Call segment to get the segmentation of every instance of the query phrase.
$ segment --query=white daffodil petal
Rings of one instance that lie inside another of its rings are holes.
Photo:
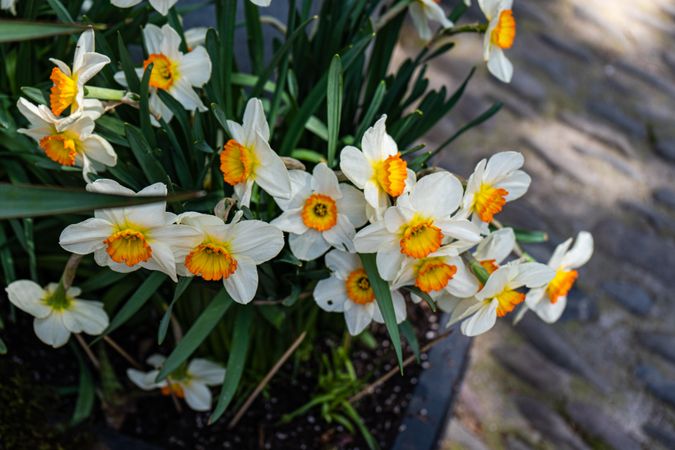
[[[11,283],[5,288],[10,302],[20,309],[38,318],[44,318],[48,316],[52,310],[43,300],[47,293],[36,283],[29,280],[19,280]]]
[[[332,276],[328,278],[320,280],[314,289],[313,296],[318,306],[322,309],[329,312],[344,312],[344,304],[347,300],[347,295],[344,281]]]
[[[547,284],[552,280],[555,275],[555,270],[544,264],[534,262],[522,263],[517,265],[517,275],[508,283],[514,288],[521,286],[525,286],[531,288],[539,287]]]
[[[583,231],[579,233],[573,246],[562,258],[561,265],[566,268],[573,269],[580,267],[587,263],[593,253],[594,244],[592,235],[589,232]]]
[[[480,242],[474,254],[475,258],[480,261],[493,260],[498,264],[508,257],[513,250],[515,245],[515,234],[512,228],[502,228],[492,233]]]
[[[205,384],[195,381],[191,381],[187,383],[181,383],[181,386],[185,395],[185,400],[190,408],[196,411],[207,411],[211,408],[212,396],[210,391]]]
[[[348,217],[350,222],[357,228],[361,227],[367,222],[366,209],[366,204],[364,196],[362,192],[352,186],[342,182],[339,186],[343,197],[337,200],[338,211]]]
[[[278,228],[279,230],[295,234],[302,234],[306,232],[308,228],[304,223],[301,214],[302,209],[300,208],[285,211],[279,216],[271,221],[270,224]]]
[[[326,195],[335,200],[342,198],[342,193],[339,186],[337,177],[333,171],[323,162],[316,165],[313,171],[312,182],[312,188],[315,192]]]
[[[496,78],[505,83],[510,83],[513,76],[513,66],[506,56],[503,50],[498,47],[494,47],[491,52],[487,64],[489,70]]]
[[[396,245],[392,245],[381,248],[377,253],[376,260],[378,271],[383,279],[389,281],[393,281],[400,270],[403,264],[405,257],[401,252],[399,247]]]
[[[483,179],[486,181],[491,183],[501,181],[504,177],[521,168],[524,163],[524,157],[520,152],[512,151],[503,151],[496,154],[489,158],[484,170]]]
[[[354,253],[349,253],[335,249],[330,251],[325,258],[326,267],[336,275],[340,280],[346,280],[350,273],[361,267],[361,262],[359,256]]]
[[[507,202],[515,200],[523,196],[527,191],[531,183],[531,177],[526,173],[518,169],[494,185],[495,188],[504,188],[508,193],[505,199]]]
[[[206,385],[219,385],[223,383],[225,373],[225,369],[220,365],[208,360],[200,358],[196,358],[189,363],[187,370],[191,378]]]
[[[384,223],[381,221],[372,224],[359,231],[354,238],[354,245],[357,252],[362,253],[375,253],[383,245],[392,242],[392,235],[385,227]]]
[[[427,17],[420,2],[414,1],[410,4],[409,9],[410,13],[413,24],[418,33],[421,40],[425,41],[429,41],[432,36],[432,32],[429,25]]]
[[[372,303],[364,305],[354,304],[344,311],[345,319],[349,333],[354,336],[359,334],[371,323],[373,316],[375,307]]]
[[[261,100],[256,98],[252,98],[248,102],[246,106],[243,118],[243,127],[246,131],[246,145],[255,142],[256,134],[260,134],[263,140],[268,141],[270,136],[269,127],[265,116],[263,104]]]
[[[149,0],[152,7],[162,15],[165,16],[168,14],[169,10],[179,0]]]
[[[164,38],[162,31],[159,27],[153,24],[147,24],[143,29],[143,36],[146,49],[148,54],[157,54],[162,52],[162,41]]]
[[[242,255],[252,259],[257,264],[261,264],[275,257],[280,252],[284,245],[283,233],[279,229],[272,225],[258,220],[246,220],[233,225],[233,238],[231,242],[231,252],[237,256]]]
[[[436,224],[442,231],[444,235],[463,241],[474,243],[478,243],[481,239],[481,229],[471,222],[465,219],[453,219],[447,220],[438,220]]]
[[[344,175],[359,189],[363,189],[365,185],[373,176],[373,169],[371,164],[362,152],[354,146],[345,146],[340,153],[340,168]]]
[[[275,201],[283,211],[301,208],[304,204],[306,200],[312,193],[312,175],[307,172],[300,170],[292,170],[288,171],[291,189],[290,196],[288,199],[274,197]]]
[[[105,220],[96,218],[90,218],[80,223],[67,226],[62,232],[59,239],[59,244],[66,250],[72,253],[83,255],[91,253],[105,245],[104,242],[113,232],[113,228],[111,223]]]
[[[337,222],[333,227],[327,230],[322,233],[323,238],[334,247],[338,249],[350,252],[354,252],[353,239],[355,235],[355,230],[348,217],[343,214],[338,214]]]
[[[190,84],[188,78],[181,78],[173,85],[170,91],[171,95],[177,100],[178,100],[185,109],[191,111],[199,110],[205,112],[206,108],[199,96]]]
[[[426,176],[420,179],[411,190],[410,199],[416,210],[422,213],[436,218],[440,218],[451,215],[459,206],[463,195],[463,189],[459,180],[453,175],[447,172],[438,172]]]
[[[227,291],[236,302],[243,304],[249,303],[255,296],[258,286],[258,274],[256,264],[252,259],[245,256],[242,256],[237,259],[237,267],[234,273],[224,280],[224,284]]]
[[[55,348],[65,345],[69,338],[71,333],[64,324],[62,318],[62,314],[53,311],[51,314],[43,318],[36,318],[34,321],[34,331],[39,339],[43,342]]]
[[[485,304],[472,316],[462,322],[461,328],[462,333],[467,336],[476,336],[490,330],[495,325],[497,316],[496,311],[499,304],[498,300],[494,300]]]
[[[109,319],[107,314],[103,308],[103,304],[99,302],[80,300],[74,300],[71,308],[65,312],[63,317],[65,322],[67,316],[69,316],[77,322],[79,330],[91,335],[98,335],[102,333],[109,324]]]
[[[83,85],[96,75],[103,67],[111,62],[110,58],[104,55],[93,52],[84,54],[83,61],[83,65],[77,72],[77,80],[80,85]]]
[[[300,260],[308,261],[313,260],[319,257],[328,250],[332,246],[324,238],[321,233],[313,229],[308,229],[306,232],[300,235],[294,234],[289,235],[289,245],[293,254]]]
[[[257,136],[255,150],[260,165],[256,171],[255,180],[261,188],[274,197],[286,198],[290,198],[291,190],[289,174],[282,160],[270,147],[266,140],[259,134]]]
[[[558,321],[562,315],[565,309],[567,301],[567,296],[562,296],[557,298],[557,301],[554,303],[546,300],[542,301],[533,309],[538,316],[546,323],[554,323]]]
[[[525,304],[531,309],[535,309],[541,301],[546,301],[544,297],[546,293],[546,287],[533,288],[529,290],[526,296],[525,300]]]
[[[210,58],[204,47],[199,46],[181,57],[180,68],[181,75],[186,77],[190,82],[192,86],[201,87],[209,81],[212,70],[212,66]]]
[[[485,286],[476,295],[477,300],[483,300],[491,298],[502,292],[505,288],[509,280],[511,268],[507,266],[502,266],[492,273],[485,284]]]
[[[89,158],[107,166],[112,167],[116,165],[117,161],[117,155],[108,141],[97,135],[91,135],[82,140],[83,151]]]

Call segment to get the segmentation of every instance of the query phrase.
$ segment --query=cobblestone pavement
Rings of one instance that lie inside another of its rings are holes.
[[[504,318],[493,331],[474,340],[470,364],[441,449],[498,449],[675,448],[675,299],[672,295],[675,283],[675,0],[515,0],[514,13],[519,23],[516,45],[509,53],[516,70],[511,85],[500,84],[480,66],[460,107],[428,138],[431,146],[500,99],[505,108],[487,124],[459,138],[438,162],[460,173],[469,174],[478,160],[499,150],[518,149],[526,155],[526,168],[534,180],[527,196],[508,206],[502,221],[531,228],[550,230],[551,244],[529,249],[545,262],[554,246],[580,230],[593,231],[597,250],[592,261],[582,269],[563,320],[549,327],[531,313],[515,328]],[[459,84],[482,49],[479,36],[460,36],[449,58],[435,63],[432,76],[452,88]],[[480,17],[474,4],[473,19]]]

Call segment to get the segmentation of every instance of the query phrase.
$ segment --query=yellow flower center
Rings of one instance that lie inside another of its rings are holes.
[[[554,278],[547,286],[547,293],[551,303],[555,304],[560,297],[565,297],[574,284],[578,276],[578,272],[575,270],[558,270]]]
[[[503,49],[508,49],[512,47],[516,34],[516,23],[511,10],[503,10],[500,14],[497,25],[496,25],[491,34],[491,40],[493,44],[498,46]]]
[[[148,243],[146,238],[142,232],[132,228],[127,228],[115,232],[103,242],[107,245],[106,250],[111,259],[118,263],[123,263],[130,267],[142,262],[147,261],[152,255],[152,249]]]
[[[246,181],[253,174],[254,170],[258,163],[254,153],[251,149],[245,147],[235,140],[231,139],[225,145],[220,155],[220,169],[223,174],[223,178],[225,182],[233,186]]]
[[[407,176],[407,162],[400,157],[400,153],[390,156],[386,159],[373,164],[375,182],[389,195],[393,197],[397,197],[401,195],[405,188],[405,183]]]
[[[479,261],[479,264],[489,273],[487,274],[491,274],[499,268],[499,266],[494,259],[490,260]]]
[[[518,304],[522,303],[525,299],[525,294],[514,290],[507,289],[495,297],[498,301],[499,305],[497,309],[497,313],[498,317],[503,317],[507,314],[511,312]]]
[[[226,279],[236,271],[238,265],[236,260],[231,253],[229,249],[229,245],[225,243],[205,242],[195,248],[189,253],[185,259],[185,265],[188,270],[195,275],[199,276],[208,281]]]
[[[173,395],[179,398],[184,398],[185,396],[184,391],[181,385],[177,383],[174,383],[167,381],[167,385],[163,386],[161,390],[162,395],[169,396]]]
[[[359,268],[359,269],[352,271],[345,282],[346,289],[348,298],[354,303],[363,305],[371,303],[375,300],[375,296],[366,272],[363,268]]]
[[[433,224],[433,220],[415,217],[412,221],[402,227],[400,243],[401,254],[402,253],[413,258],[423,258],[440,248],[443,237],[441,230]]]
[[[445,264],[441,258],[429,258],[421,263],[417,269],[416,281],[415,283],[418,288],[424,292],[438,291],[446,287],[449,281],[453,278],[457,271],[457,267],[453,265]]]
[[[338,217],[336,202],[330,196],[314,193],[306,200],[302,210],[301,215],[303,222],[306,226],[321,232],[331,229],[336,225]]]
[[[50,78],[53,83],[50,96],[50,103],[52,112],[58,117],[64,110],[70,106],[72,111],[77,109],[76,97],[78,92],[77,78],[76,74],[71,77],[62,72],[57,66],[52,70]]]
[[[81,151],[82,145],[78,136],[74,133],[68,131],[44,137],[39,141],[39,146],[43,149],[46,155],[52,160],[64,166],[73,166],[75,162],[77,154]]]
[[[474,203],[473,207],[476,212],[482,221],[487,222],[491,222],[494,216],[501,211],[506,202],[507,190],[502,188],[496,188],[491,185],[483,183],[474,197]]]
[[[54,310],[60,312],[70,309],[73,304],[73,297],[68,296],[62,289],[60,293],[58,289],[54,292],[47,292],[42,300],[45,304]]]
[[[154,53],[149,55],[148,59],[144,60],[143,65],[144,71],[148,65],[153,64],[153,68],[150,76],[149,85],[158,89],[167,90],[177,81],[178,75],[177,64],[163,54],[159,53]]]

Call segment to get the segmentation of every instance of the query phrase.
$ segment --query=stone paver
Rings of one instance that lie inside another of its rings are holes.
[[[506,85],[491,78],[481,66],[457,108],[429,135],[429,145],[443,140],[463,123],[481,113],[498,99],[505,107],[494,119],[458,139],[437,162],[462,174],[470,173],[478,160],[500,150],[517,149],[523,152],[534,183],[526,197],[510,205],[502,215],[503,222],[550,231],[551,243],[531,251],[545,260],[556,244],[584,229],[594,233],[597,253],[583,269],[563,320],[550,327],[530,314],[514,328],[508,319],[501,319],[493,331],[474,340],[470,365],[441,449],[470,448],[524,449],[531,448],[675,448],[675,303],[671,294],[675,284],[675,53],[671,47],[675,36],[675,7],[671,0],[514,0],[514,13],[519,24],[516,45],[508,53],[516,68],[513,83]],[[439,58],[429,70],[433,84],[457,87],[472,64],[480,64],[481,36],[461,35],[449,57]],[[475,4],[467,20],[477,20],[481,17]]]

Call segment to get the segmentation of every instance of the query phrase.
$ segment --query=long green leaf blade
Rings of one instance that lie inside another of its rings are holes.
[[[182,295],[189,286],[194,278],[195,277],[181,277],[178,281],[174,292],[174,296],[171,302],[161,320],[158,332],[158,344],[161,345],[165,339],[170,321],[174,305],[177,301]]]
[[[381,278],[377,268],[375,254],[370,253],[368,254],[359,254],[365,270],[374,292],[378,306],[382,314],[387,329],[394,348],[400,369],[403,371],[403,365],[402,351],[399,330],[396,318],[389,284]]]
[[[160,272],[152,272],[138,288],[131,297],[115,316],[104,333],[106,335],[118,328],[133,316],[136,312],[140,310],[152,295],[158,290],[162,283],[166,280],[167,276]]]
[[[228,360],[227,368],[222,389],[220,393],[217,405],[209,419],[209,423],[213,423],[221,417],[230,403],[236,392],[242,375],[248,351],[251,330],[250,330],[253,314],[252,308],[243,306],[239,309],[237,315],[233,333],[232,346]]]
[[[14,42],[51,37],[55,36],[73,34],[81,32],[85,30],[88,26],[76,24],[67,24],[36,22],[28,22],[13,20],[0,20],[0,43]]]
[[[328,136],[328,166],[333,167],[334,163],[340,128],[342,110],[343,92],[343,81],[342,66],[340,56],[336,54],[333,59],[329,68],[327,90],[327,114]]]
[[[222,289],[212,300],[210,304],[203,311],[167,359],[164,364],[157,377],[157,381],[161,381],[180,366],[202,343],[231,306],[234,302],[225,289]]]

